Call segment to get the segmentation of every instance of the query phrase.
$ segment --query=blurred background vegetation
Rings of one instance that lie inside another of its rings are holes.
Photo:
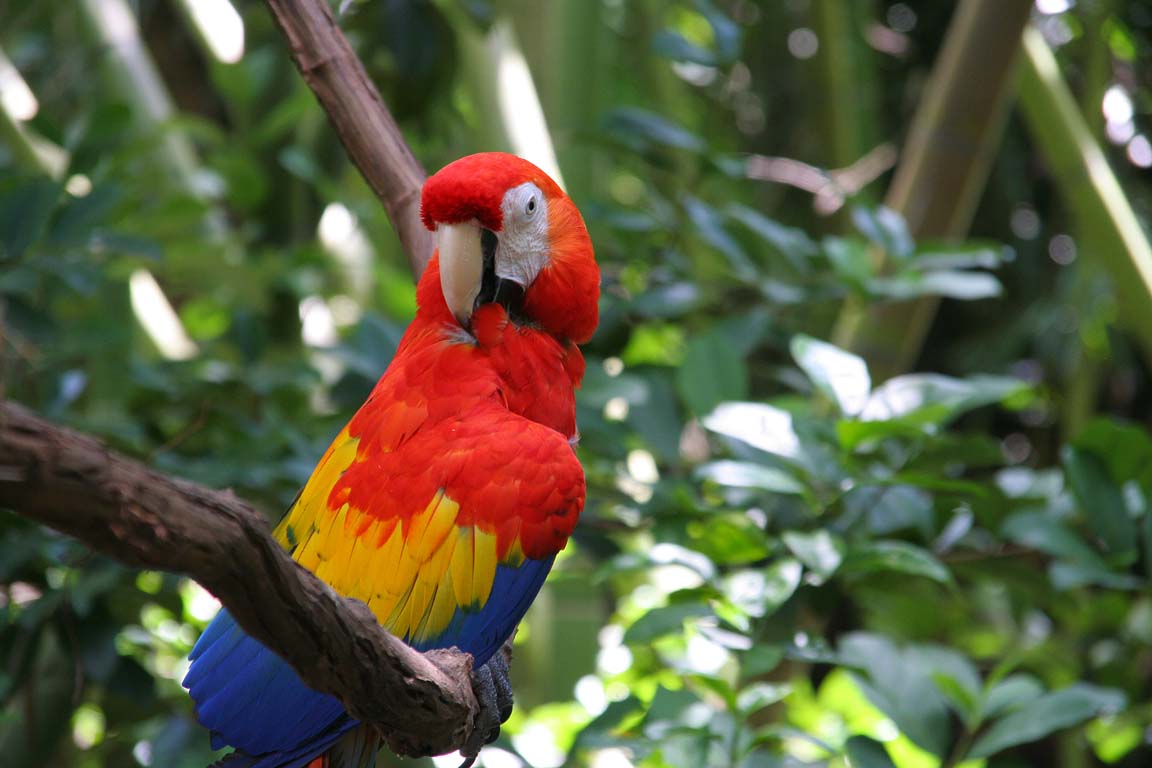
[[[579,530],[518,637],[516,713],[482,760],[490,768],[770,766],[1146,766],[1152,763],[1152,444],[1144,427],[1151,417],[1152,258],[1140,224],[1150,216],[1152,7],[1136,0],[1037,0],[1021,47],[1019,2],[913,0],[440,0],[343,2],[341,22],[428,169],[475,150],[512,149],[559,173],[588,220],[603,270],[603,317],[578,405],[590,500]],[[388,362],[413,307],[412,278],[381,208],[348,160],[261,4],[211,0],[0,1],[0,389],[8,396],[175,475],[238,492],[276,519]],[[188,650],[217,607],[211,596],[179,575],[134,572],[8,513],[0,513],[0,763],[10,766],[201,768],[213,758],[180,684]]]

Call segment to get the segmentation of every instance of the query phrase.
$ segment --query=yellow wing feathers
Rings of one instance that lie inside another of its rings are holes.
[[[439,489],[422,511],[407,518],[365,521],[366,514],[346,503],[334,512],[328,506],[328,495],[342,472],[355,458],[355,441],[347,439],[330,451],[275,534],[296,560],[342,594],[365,601],[385,628],[397,636],[413,642],[422,642],[446,630],[459,610],[483,606],[489,598],[498,563],[496,535],[471,526],[457,526],[460,505]]]

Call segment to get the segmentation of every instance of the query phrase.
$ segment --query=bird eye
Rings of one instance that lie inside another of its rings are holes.
[[[527,202],[525,208],[525,214],[530,217],[536,212],[537,206],[537,202],[535,196],[531,196]]]

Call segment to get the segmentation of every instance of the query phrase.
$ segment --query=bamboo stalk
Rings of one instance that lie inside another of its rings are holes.
[[[962,237],[968,229],[987,178],[1007,114],[1013,87],[1020,38],[1033,4],[1027,0],[962,0],[953,18],[944,45],[915,116],[886,204],[904,216],[914,237],[951,239]],[[836,343],[867,358],[877,382],[909,369],[918,355],[936,312],[938,298],[924,298],[919,301],[874,305],[851,299],[841,312],[833,336]]]
[[[1105,32],[1107,20],[1113,11],[1113,0],[1098,0],[1081,8],[1084,28],[1080,58],[1083,74],[1080,97],[1080,111],[1092,136],[1099,142],[1104,133],[1105,122],[1101,106],[1102,100],[1111,80],[1112,55]],[[1077,334],[1077,340],[1063,360],[1063,395],[1060,405],[1060,425],[1063,441],[1070,443],[1096,412],[1106,368],[1107,350],[1086,343],[1083,334]],[[1088,259],[1079,259],[1071,268],[1072,291],[1079,296],[1088,295],[1101,270],[1100,266]],[[1085,253],[1091,253],[1103,245],[1093,240],[1090,234],[1078,227],[1075,235]]]
[[[875,62],[871,50],[865,45],[858,23],[860,0],[817,0],[813,4],[813,21],[820,45],[817,57],[821,79],[818,102],[821,109],[825,135],[829,137],[826,154],[817,161],[828,168],[842,168],[854,163],[880,142],[875,104]]]
[[[1120,323],[1135,335],[1148,358],[1152,360],[1152,248],[1133,210],[1062,77],[1056,59],[1038,31],[1030,27],[1023,36],[1025,54],[1020,74],[1020,105],[1026,122],[1085,238],[1096,246],[1087,257],[1094,259],[1110,276],[1117,292]]]

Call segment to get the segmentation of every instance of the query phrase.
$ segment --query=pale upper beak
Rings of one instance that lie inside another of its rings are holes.
[[[478,295],[481,289],[484,267],[484,256],[479,222],[473,221],[456,224],[438,224],[435,233],[436,244],[439,254],[439,265],[442,290],[447,306],[462,327],[467,328]]]

